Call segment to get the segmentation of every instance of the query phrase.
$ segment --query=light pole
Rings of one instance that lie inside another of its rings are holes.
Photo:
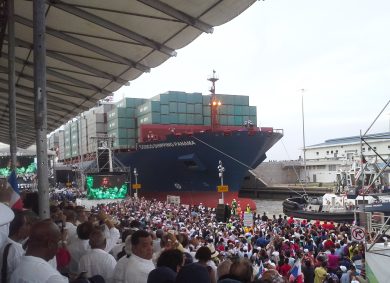
[[[135,184],[138,185],[138,179],[137,181],[138,173],[136,168],[134,168],[133,175],[134,173],[135,180]],[[138,198],[138,191],[137,193],[138,188],[136,188],[136,190],[134,194],[135,198]],[[137,187],[136,185],[135,187]]]
[[[219,173],[219,177],[221,181],[221,188],[223,185],[223,174],[225,170],[225,169],[222,164],[222,162],[223,161],[219,160],[219,164],[217,168]],[[222,204],[224,204],[224,193],[222,190],[221,194]]]
[[[306,159],[306,154],[305,137],[305,128],[304,111],[304,93],[305,89],[301,89],[301,97],[302,115],[302,121],[303,145],[303,153],[304,171],[304,181],[307,186],[307,176]]]

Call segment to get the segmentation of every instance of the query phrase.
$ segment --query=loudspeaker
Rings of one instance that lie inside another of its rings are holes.
[[[218,222],[227,222],[228,218],[230,218],[230,209],[228,205],[222,204],[218,204],[216,208],[216,218]]]

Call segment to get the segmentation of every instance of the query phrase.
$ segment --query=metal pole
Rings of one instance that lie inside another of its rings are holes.
[[[15,32],[14,9],[14,0],[8,0],[6,3],[7,7],[8,19],[8,79],[9,101],[9,128],[10,146],[11,166],[11,170],[15,170],[17,161],[17,151],[16,120],[16,102],[15,79]]]
[[[82,124],[83,119],[85,120],[84,116],[81,116],[79,120],[80,122],[80,126],[79,135],[80,133],[79,142],[80,160],[80,164],[79,169],[81,180],[81,190],[84,191],[84,167],[83,169],[84,165],[83,148],[82,140],[83,142],[82,135],[83,135],[82,128],[83,125]]]
[[[133,171],[135,178],[135,184],[138,184],[138,180],[137,179],[138,173],[136,168],[134,168],[134,173]],[[136,189],[134,195],[135,198],[138,198],[138,189]]]
[[[45,0],[33,0],[33,18],[34,62],[34,78],[35,116],[36,143],[37,149],[37,173],[38,181],[39,203],[39,215],[42,220],[50,217],[49,204],[49,198],[48,167],[47,144],[47,106],[46,83],[46,54],[45,31]]]
[[[305,184],[307,184],[307,175],[306,158],[306,154],[305,137],[305,129],[304,112],[304,97],[303,95],[305,90],[303,89],[301,89],[302,94],[301,98],[302,110],[302,120],[303,138],[303,153],[304,171],[304,176]]]

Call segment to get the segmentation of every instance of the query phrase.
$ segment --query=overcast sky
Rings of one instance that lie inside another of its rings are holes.
[[[170,90],[207,93],[210,85],[206,79],[215,68],[220,79],[216,86],[217,93],[245,95],[250,95],[250,104],[258,107],[258,125],[284,129],[284,138],[267,153],[269,160],[297,159],[303,152],[301,98],[303,88],[306,141],[307,146],[323,142],[327,139],[359,135],[360,130],[365,131],[390,99],[390,0],[330,0],[326,1],[304,0],[270,0],[256,2],[250,8],[227,24],[215,28],[213,34],[204,34],[189,45],[178,51],[177,57],[170,59],[162,65],[132,82],[129,87],[124,87],[118,91],[116,97],[124,95],[128,96],[149,98],[157,94]],[[390,106],[375,124],[372,133],[389,131],[390,121]]]

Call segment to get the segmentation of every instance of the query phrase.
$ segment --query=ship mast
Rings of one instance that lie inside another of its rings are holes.
[[[214,69],[213,72],[212,76],[207,79],[212,83],[210,90],[211,95],[210,100],[211,120],[211,127],[212,131],[216,130],[219,126],[218,115],[218,109],[220,105],[221,107],[221,101],[218,100],[216,96],[215,87],[215,83],[219,80],[217,76],[216,77],[216,72]]]

